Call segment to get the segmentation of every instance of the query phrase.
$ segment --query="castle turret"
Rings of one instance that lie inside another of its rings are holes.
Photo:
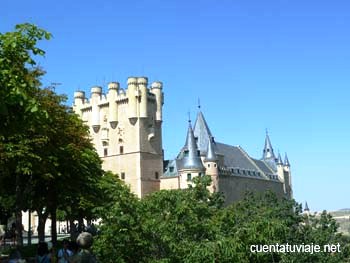
[[[285,158],[283,168],[284,166],[284,185],[285,183],[287,197],[292,198],[293,193],[292,192],[292,186],[291,175],[290,164],[288,159],[287,154],[285,154]]]
[[[290,165],[287,154],[285,154],[285,159],[284,164],[286,167],[290,167]]]
[[[272,145],[267,131],[266,133],[265,144],[263,152],[263,158],[261,158],[267,161],[268,161],[272,160],[275,161],[276,157],[275,157]]]
[[[150,94],[147,87],[148,79],[145,77],[129,77],[127,81],[127,87],[125,90],[121,88],[118,82],[109,82],[106,96],[102,95],[102,88],[97,86],[91,88],[91,99],[87,101],[83,92],[76,92],[74,98],[74,110],[90,128],[90,135],[97,152],[102,160],[102,166],[104,170],[108,170],[119,175],[126,184],[130,186],[130,190],[140,197],[144,196],[160,189],[160,178],[163,172],[162,122],[155,122],[157,107],[156,95]],[[158,100],[162,96],[161,90],[162,86],[158,82],[153,90],[160,90]],[[161,102],[158,109],[161,111]]]
[[[91,125],[94,131],[96,132],[99,130],[100,126],[100,108],[98,104],[101,99],[102,92],[102,88],[98,86],[95,86],[91,88],[91,98],[90,103],[92,107],[91,120]]]
[[[206,155],[204,159],[205,166],[206,170],[206,175],[210,176],[212,180],[212,183],[209,189],[212,193],[218,191],[218,178],[219,174],[218,165],[218,159],[214,149],[214,142],[215,144],[213,137],[211,137],[208,142],[208,145]]]
[[[180,161],[180,166],[179,170],[181,178],[180,180],[181,188],[186,188],[187,185],[191,183],[192,179],[196,176],[202,176],[204,173],[205,168],[204,168],[196,142],[191,124],[190,120],[187,135],[186,142],[182,150]]]
[[[137,99],[138,95],[137,84],[137,78],[133,77],[129,77],[127,82],[128,84],[127,94],[128,98],[128,117],[129,119],[133,119],[138,117],[137,108]]]
[[[284,166],[280,153],[278,155],[276,169],[277,167],[277,173],[280,180],[280,181],[284,183]]]
[[[147,109],[148,101],[148,91],[147,87],[148,83],[148,78],[144,77],[141,77],[137,78],[138,89],[140,93],[140,98],[139,96],[140,102],[139,118],[147,118],[148,116],[148,107]]]
[[[117,82],[112,82],[108,84],[108,94],[109,110],[108,108],[109,116],[109,122],[112,128],[114,128],[117,126],[118,120],[118,109],[116,100],[117,100],[118,95],[119,83]]]
[[[75,112],[81,117],[82,117],[82,113],[80,108],[82,107],[85,102],[85,92],[83,91],[77,91],[75,92],[74,93],[74,105],[73,107]]]
[[[277,175],[279,179],[283,184],[283,189],[285,194],[287,195],[287,187],[285,181],[285,176],[284,165],[280,153],[278,153],[277,163],[276,165],[277,171]]]
[[[164,102],[163,98],[163,94],[162,89],[163,85],[162,82],[153,82],[151,86],[151,92],[155,95],[156,99],[156,121],[162,121],[162,106]]]

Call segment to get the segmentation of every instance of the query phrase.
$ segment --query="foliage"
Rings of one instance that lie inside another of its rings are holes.
[[[345,239],[336,233],[337,227],[334,220],[326,212],[319,217],[307,217],[301,213],[301,206],[293,201],[278,198],[272,193],[268,192],[262,195],[247,194],[246,198],[228,207],[222,207],[222,198],[217,194],[210,194],[206,186],[211,182],[208,177],[197,178],[195,186],[185,190],[164,190],[153,193],[141,200],[133,198],[129,200],[127,194],[114,206],[110,210],[102,222],[102,232],[98,237],[94,248],[101,262],[111,263],[118,262],[343,262],[350,257]],[[312,254],[306,253],[253,253],[249,250],[251,245],[288,244],[336,244],[339,242],[343,251],[337,254],[327,253]]]
[[[104,192],[104,196],[109,200],[106,204],[99,207],[98,210],[98,214],[101,215],[102,223],[100,230],[102,234],[99,235],[94,245],[94,250],[100,257],[102,262],[139,262],[139,258],[143,258],[146,247],[141,234],[142,229],[141,228],[142,216],[139,212],[139,202],[136,196],[130,192],[129,188],[124,185],[121,180],[111,173],[107,173],[101,181],[98,190]]]
[[[0,34],[0,166],[0,210],[7,214],[16,213],[18,218],[21,210],[34,210],[38,212],[40,229],[43,235],[43,224],[50,213],[52,218],[56,217],[57,208],[61,208],[61,215],[73,220],[80,218],[97,218],[93,211],[103,200],[103,194],[95,190],[99,184],[103,173],[100,160],[89,138],[88,129],[66,104],[66,96],[56,94],[52,89],[41,89],[40,76],[45,73],[36,66],[35,55],[43,56],[45,52],[36,46],[39,40],[51,38],[51,34],[31,24],[16,25],[16,31]],[[17,221],[19,227],[23,224]]]
[[[31,137],[27,134],[32,128],[36,120],[47,117],[45,111],[38,112],[38,103],[34,97],[40,83],[39,79],[43,72],[36,64],[33,58],[34,54],[43,56],[45,52],[37,47],[37,42],[43,39],[50,39],[51,34],[31,24],[22,24],[16,26],[16,31],[0,34],[0,131],[0,188],[1,204],[4,210],[10,211],[15,205],[24,207],[23,200],[18,194],[15,197],[15,192],[20,193],[20,186],[29,178],[20,178],[20,176],[28,176],[32,170],[32,161],[40,158],[30,147],[34,144],[40,144],[42,138]]]

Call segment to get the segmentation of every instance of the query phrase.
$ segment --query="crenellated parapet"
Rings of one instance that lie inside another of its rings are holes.
[[[154,82],[148,87],[148,77],[129,77],[127,80],[127,87],[125,90],[120,88],[120,84],[117,82],[110,82],[108,85],[107,95],[103,94],[103,89],[99,86],[95,86],[91,88],[90,99],[86,98],[85,92],[81,91],[76,91],[74,94],[74,103],[73,107],[75,112],[81,116],[84,120],[85,113],[91,113],[91,117],[85,119],[86,122],[91,125],[95,132],[98,132],[101,126],[101,108],[108,107],[108,120],[110,127],[115,128],[121,118],[127,117],[130,120],[134,122],[138,119],[146,119],[151,117],[153,121],[162,121],[162,109],[163,101],[162,82]],[[120,107],[126,107],[126,110],[121,110]]]

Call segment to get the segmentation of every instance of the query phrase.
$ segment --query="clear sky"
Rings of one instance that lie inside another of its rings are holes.
[[[350,158],[350,105],[350,2],[346,0],[333,1],[319,0],[232,1],[225,0],[217,1],[83,1],[79,0],[37,1],[2,0],[0,12],[0,32],[11,31],[16,23],[31,22],[50,31],[55,37],[48,42],[43,42],[39,45],[48,52],[45,58],[40,60],[40,64],[48,73],[43,79],[44,86],[54,82],[63,83],[55,89],[69,96],[70,104],[75,90],[84,90],[89,94],[90,87],[97,84],[105,87],[109,81],[119,81],[124,88],[128,76],[148,76],[150,81],[163,80],[165,97],[163,131],[163,146],[166,158],[173,158],[184,144],[189,110],[193,119],[197,112],[197,101],[200,97],[202,110],[216,140],[234,145],[241,145],[252,157],[261,158],[266,128],[268,129],[275,152],[288,153],[293,175],[294,196],[298,202],[308,201],[311,210],[332,210],[350,207],[348,195],[350,184],[349,162]]]

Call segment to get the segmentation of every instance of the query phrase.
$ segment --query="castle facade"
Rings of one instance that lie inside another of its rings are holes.
[[[148,79],[144,77],[129,77],[127,83],[127,89],[121,89],[118,82],[109,82],[107,95],[102,93],[102,87],[92,87],[90,98],[86,98],[84,92],[80,91],[74,93],[74,110],[90,128],[90,134],[96,149],[103,162],[103,168],[118,174],[130,187],[132,191],[140,197],[161,189],[183,189],[188,187],[195,176],[209,175],[212,179],[211,191],[224,192],[227,204],[241,199],[246,191],[261,191],[271,190],[281,197],[292,198],[292,191],[290,165],[286,155],[284,162],[279,154],[276,158],[268,133],[266,134],[265,145],[262,159],[255,159],[251,157],[239,146],[232,146],[216,141],[210,130],[202,112],[199,110],[194,126],[189,122],[186,141],[175,160],[163,160],[162,133],[162,107],[164,102],[161,82],[153,82],[148,88]]]

